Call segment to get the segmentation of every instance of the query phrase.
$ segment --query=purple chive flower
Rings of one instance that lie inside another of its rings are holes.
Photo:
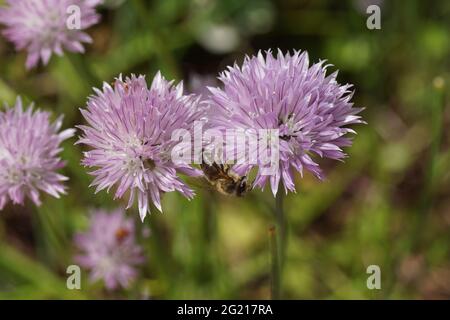
[[[102,210],[94,211],[91,217],[89,231],[75,235],[75,245],[80,250],[80,254],[74,259],[84,268],[90,269],[90,278],[92,282],[99,280],[104,280],[107,289],[113,290],[119,287],[127,288],[138,275],[136,268],[145,261],[141,248],[136,242],[136,234],[134,221],[129,218],[127,219],[123,210],[118,209],[112,212],[107,212]]]
[[[41,58],[43,64],[46,65],[50,60],[52,53],[62,56],[64,49],[73,52],[84,53],[83,43],[92,43],[91,37],[82,31],[99,22],[100,17],[95,10],[95,6],[101,3],[104,0],[7,0],[7,6],[0,8],[0,23],[5,25],[6,27],[3,33],[6,38],[15,44],[16,50],[26,50],[28,54],[26,65],[28,69],[35,67]]]
[[[195,194],[177,175],[178,171],[192,176],[200,175],[199,171],[186,164],[176,164],[171,161],[171,150],[180,141],[174,141],[170,138],[174,130],[181,129],[192,130],[194,122],[203,115],[204,104],[195,95],[183,95],[183,84],[174,86],[163,78],[158,71],[149,89],[143,76],[127,78],[123,81],[121,77],[115,81],[113,87],[105,83],[102,91],[95,89],[96,95],[89,97],[87,109],[81,111],[87,122],[88,126],[78,126],[84,133],[78,142],[89,146],[93,149],[85,153],[83,165],[98,169],[90,173],[96,177],[91,185],[96,186],[96,192],[116,186],[115,198],[121,198],[127,191],[131,191],[127,208],[131,207],[137,195],[139,211],[142,221],[150,210],[149,200],[161,211],[160,195],[165,192],[178,191],[189,199]]]
[[[33,112],[33,105],[29,106],[26,111],[23,110],[22,102],[19,97],[16,102],[15,107],[0,111],[0,211],[10,200],[15,204],[23,204],[26,197],[30,198],[36,205],[41,205],[39,192],[43,191],[57,198],[66,191],[63,182],[68,178],[56,172],[65,165],[58,155],[61,150],[60,143],[74,134],[74,129],[68,129],[58,133],[62,124],[62,117],[58,118],[56,122],[50,123],[50,114],[39,110]]]
[[[351,139],[343,136],[348,133],[355,133],[352,129],[346,128],[347,125],[364,122],[357,115],[362,109],[353,107],[350,101],[352,97],[351,85],[339,85],[336,81],[337,72],[326,76],[327,65],[322,61],[310,66],[307,52],[294,51],[292,55],[288,53],[284,55],[280,50],[275,58],[269,50],[265,56],[260,52],[255,56],[246,58],[241,67],[235,65],[221,74],[219,79],[223,84],[223,89],[211,88],[211,110],[215,115],[210,123],[218,128],[233,129],[278,129],[279,141],[279,163],[275,174],[263,175],[259,169],[254,185],[263,188],[269,181],[274,195],[277,193],[280,180],[284,186],[286,192],[295,190],[293,171],[297,171],[302,175],[305,168],[320,179],[324,179],[322,172],[313,155],[339,160],[346,156],[341,147],[351,146]],[[238,164],[232,169],[240,174],[246,174],[256,165],[246,164]]]

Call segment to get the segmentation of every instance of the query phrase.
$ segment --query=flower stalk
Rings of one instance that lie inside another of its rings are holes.
[[[286,223],[283,204],[284,200],[284,195],[282,192],[278,192],[276,198],[276,202],[274,214],[275,225],[269,229],[270,246],[271,256],[271,299],[276,300],[281,299],[281,293],[282,275],[284,266],[286,246]]]

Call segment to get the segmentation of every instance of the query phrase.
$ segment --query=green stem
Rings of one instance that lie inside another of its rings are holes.
[[[269,230],[269,243],[270,247],[271,267],[271,299],[276,300],[280,299],[280,272],[279,255],[277,242],[276,231],[276,227],[272,226]]]
[[[196,273],[200,282],[204,285],[209,284],[207,285],[213,284],[213,280],[215,275],[215,267],[214,262],[216,257],[214,248],[216,231],[215,220],[215,216],[213,210],[214,198],[214,194],[205,192],[203,194],[201,206],[202,210],[202,214],[200,216],[200,235],[198,246],[198,258],[196,269]]]
[[[285,256],[286,244],[287,237],[286,230],[286,223],[284,211],[284,204],[283,206],[285,196],[283,192],[279,191],[276,196],[276,206],[275,210],[276,220],[279,235],[279,239],[278,245],[279,249],[280,259],[281,268],[283,268]]]
[[[412,242],[412,249],[416,249],[419,244],[422,243],[424,224],[427,221],[426,216],[433,205],[435,189],[438,177],[437,176],[437,165],[443,133],[444,127],[443,125],[445,100],[445,80],[441,77],[436,77],[433,83],[433,87],[431,108],[431,129],[432,139],[426,171],[424,185],[413,228],[414,228],[412,233],[414,238]]]
[[[275,226],[271,227],[269,231],[271,256],[271,287],[272,299],[281,299],[281,290],[282,276],[284,265],[286,246],[287,242],[286,231],[286,223],[283,204],[284,200],[284,194],[279,191],[276,197],[276,203],[274,212],[275,222]]]
[[[152,233],[151,236],[146,244],[148,250],[153,258],[155,268],[157,268],[158,276],[161,280],[161,283],[167,284],[167,286],[161,289],[163,294],[166,294],[166,290],[171,290],[174,286],[175,276],[177,267],[171,253],[172,251],[165,237],[164,224],[161,219],[162,215],[156,213],[157,209],[152,206],[153,215],[151,217],[147,216],[144,222],[148,223]],[[147,264],[148,270],[151,273],[151,266]]]

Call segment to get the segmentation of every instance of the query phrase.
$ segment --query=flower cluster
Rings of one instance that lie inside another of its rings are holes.
[[[112,212],[98,210],[92,213],[89,230],[84,233],[77,234],[75,237],[75,244],[81,253],[76,257],[76,262],[85,268],[90,269],[90,277],[91,281],[103,280],[107,289],[112,290],[120,287],[127,288],[137,275],[136,267],[144,262],[144,258],[141,247],[136,242],[136,234],[134,221],[130,218],[126,218],[125,214],[123,210],[118,209]]]
[[[236,161],[230,172],[242,177],[234,178],[244,182],[253,168],[258,168],[253,186],[263,188],[269,183],[274,196],[282,184],[286,192],[295,192],[295,171],[301,175],[306,170],[323,180],[322,170],[316,161],[317,157],[341,160],[347,156],[341,148],[351,145],[352,141],[346,134],[355,132],[347,126],[363,122],[358,114],[363,109],[353,107],[351,84],[341,85],[336,82],[337,71],[327,76],[327,65],[322,61],[310,65],[307,53],[298,51],[283,54],[280,50],[276,56],[269,51],[245,59],[241,66],[234,65],[220,75],[221,87],[208,87],[210,96],[183,93],[183,84],[174,85],[157,72],[149,88],[144,76],[119,77],[113,84],[104,83],[102,90],[94,89],[95,94],[89,97],[86,109],[80,109],[88,124],[77,126],[82,132],[77,143],[89,146],[82,161],[83,165],[93,170],[95,193],[115,187],[115,198],[121,198],[128,193],[128,209],[137,200],[140,216],[143,221],[152,204],[161,212],[161,194],[176,191],[191,200],[195,193],[181,180],[180,175],[201,176],[202,172],[192,166],[192,162],[179,162],[172,158],[179,148],[179,131],[184,132],[181,140],[196,138],[197,123],[201,123],[218,132],[255,130],[275,132],[276,149],[268,151],[277,154],[276,163],[270,174],[263,173],[264,164],[260,158],[254,162]],[[0,113],[0,209],[9,201],[22,204],[26,195],[39,205],[39,189],[56,197],[65,190],[61,182],[67,178],[55,173],[63,164],[57,156],[60,142],[74,134],[70,129],[57,134],[61,124],[61,119],[51,126],[46,112],[33,112],[31,107],[24,112],[19,98],[15,108]],[[202,139],[200,152],[209,152]],[[194,149],[195,159],[200,159]]]
[[[269,181],[274,196],[281,181],[286,191],[295,191],[293,170],[302,174],[305,168],[322,180],[322,171],[312,155],[338,160],[344,158],[345,154],[341,148],[351,145],[351,140],[344,135],[355,132],[346,126],[362,122],[358,114],[361,108],[354,108],[350,101],[352,97],[351,85],[339,85],[336,80],[337,72],[327,76],[324,61],[310,65],[307,52],[296,51],[292,54],[279,52],[275,57],[269,50],[265,56],[260,52],[255,56],[246,58],[241,67],[234,65],[220,75],[220,79],[223,84],[223,89],[211,88],[211,126],[224,129],[276,129],[279,133],[279,164],[275,174],[263,175],[259,170],[254,185],[263,188]],[[232,167],[238,174],[245,175],[256,165],[243,163]]]
[[[7,26],[3,33],[10,41],[14,43],[17,50],[26,50],[28,54],[26,63],[26,67],[30,69],[36,66],[40,59],[45,66],[49,61],[52,54],[63,55],[63,49],[73,52],[84,52],[83,43],[92,43],[91,37],[82,31],[99,22],[100,17],[95,10],[95,6],[101,3],[104,0],[7,0],[7,6],[0,8],[0,23]]]
[[[184,95],[182,82],[176,86],[165,80],[158,72],[149,89],[143,76],[132,76],[123,80],[120,76],[112,86],[105,83],[102,91],[95,89],[96,94],[90,97],[86,109],[81,111],[87,122],[87,126],[78,126],[84,133],[78,142],[93,148],[85,153],[83,165],[98,169],[91,173],[96,177],[92,185],[96,187],[96,192],[117,185],[115,197],[120,199],[128,190],[130,193],[128,207],[132,205],[137,196],[140,215],[143,220],[150,209],[149,200],[161,211],[160,193],[178,191],[188,198],[193,198],[194,192],[183,183],[177,173],[184,173],[195,177],[201,173],[188,165],[176,164],[171,161],[171,151],[178,141],[172,140],[172,132],[179,129],[191,130],[195,121],[203,117],[205,106],[196,95]]]
[[[40,195],[39,191],[43,191],[55,197],[65,193],[65,188],[62,182],[68,179],[56,171],[64,166],[58,155],[61,150],[60,143],[74,134],[74,129],[69,129],[59,132],[62,124],[62,117],[52,124],[49,120],[50,114],[39,110],[33,112],[33,106],[29,106],[26,110],[23,110],[22,101],[18,98],[14,107],[0,112],[0,211],[10,200],[15,204],[23,204],[26,196],[30,198],[36,205],[40,205]]]

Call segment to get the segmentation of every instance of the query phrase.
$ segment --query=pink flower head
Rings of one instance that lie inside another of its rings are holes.
[[[194,176],[199,175],[199,171],[194,169],[187,164],[176,164],[171,161],[171,150],[179,142],[172,139],[172,133],[179,129],[192,130],[195,121],[203,116],[204,104],[195,95],[184,95],[182,83],[176,86],[164,79],[158,71],[149,89],[143,76],[132,76],[124,81],[119,77],[112,86],[105,83],[102,91],[95,89],[95,95],[90,97],[86,110],[80,110],[89,125],[78,127],[84,132],[78,142],[90,146],[91,150],[85,153],[83,164],[88,167],[98,168],[90,174],[96,177],[92,185],[96,187],[96,192],[116,186],[115,198],[120,198],[128,191],[131,191],[127,208],[131,207],[136,196],[142,221],[150,210],[149,200],[161,211],[160,193],[178,191],[188,198],[192,198],[194,193],[176,174],[183,173]]]
[[[286,191],[295,191],[293,172],[297,171],[302,175],[305,168],[322,180],[322,171],[313,156],[317,156],[339,160],[346,156],[341,147],[351,146],[351,139],[345,136],[348,133],[355,133],[348,125],[364,122],[357,115],[362,109],[353,107],[351,85],[339,85],[336,80],[337,72],[327,76],[324,61],[310,65],[307,52],[294,51],[293,55],[289,53],[283,54],[280,50],[275,57],[269,50],[265,56],[260,51],[257,56],[247,57],[241,67],[234,65],[219,76],[224,88],[211,88],[211,118],[210,125],[219,129],[273,129],[278,130],[279,148],[279,159],[275,174],[265,175],[258,171],[254,185],[263,188],[269,182],[273,193],[277,193],[280,180]],[[247,174],[254,167],[262,167],[258,164],[244,164],[234,165],[233,170],[240,174]]]
[[[28,69],[35,67],[41,58],[43,64],[46,65],[50,60],[52,53],[62,56],[64,49],[73,52],[84,53],[83,43],[92,43],[91,37],[82,31],[99,22],[100,17],[95,10],[95,6],[101,3],[103,0],[7,0],[7,6],[0,8],[0,23],[6,26],[3,33],[7,39],[14,43],[16,50],[26,50],[28,54],[26,65]]]
[[[136,267],[144,262],[144,258],[142,253],[142,249],[136,242],[136,234],[134,221],[126,217],[123,210],[118,209],[112,212],[107,212],[102,210],[98,210],[92,213],[89,229],[84,233],[75,235],[75,244],[80,251],[80,255],[76,256],[76,261],[84,268],[90,269],[90,277],[91,281],[104,280],[107,289],[113,290],[119,287],[127,288],[136,277],[137,273]]]
[[[23,204],[26,197],[30,198],[36,205],[41,205],[39,191],[43,191],[57,198],[66,191],[63,182],[68,179],[56,172],[65,165],[58,155],[61,150],[60,143],[74,134],[74,129],[68,129],[58,133],[62,124],[62,117],[58,118],[56,122],[50,123],[50,114],[39,110],[33,112],[33,106],[29,106],[27,110],[23,111],[22,102],[18,97],[15,107],[0,111],[0,211],[9,200],[16,204]]]

